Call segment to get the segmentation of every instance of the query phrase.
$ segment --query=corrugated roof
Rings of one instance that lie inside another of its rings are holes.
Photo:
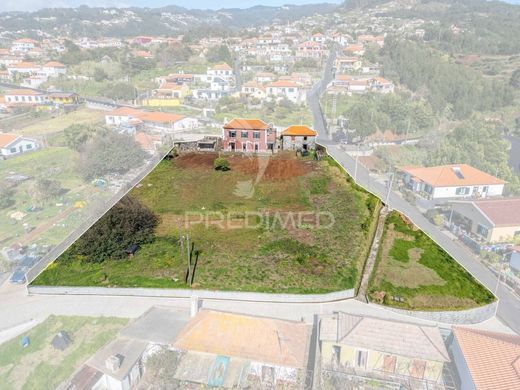
[[[482,185],[505,184],[506,182],[491,175],[477,169],[466,164],[454,164],[449,165],[430,167],[403,167],[401,170],[422,181],[435,187],[446,187],[463,186]],[[460,171],[460,176],[456,173]]]
[[[374,317],[364,317],[343,313],[339,313],[334,316],[326,317],[321,320],[320,340],[336,342],[340,344],[412,358],[441,362],[446,362],[450,360],[439,331],[437,327],[418,325],[409,323],[379,319]]]
[[[303,323],[267,318],[248,316],[222,312],[202,310],[196,317],[192,318],[173,343],[174,347],[181,350],[196,351],[241,358],[288,367],[304,368],[307,364],[311,327]]]
[[[475,386],[479,390],[507,390],[520,389],[520,367],[518,362],[520,361],[520,336],[459,327],[453,327],[453,333],[461,350]]]
[[[293,125],[284,130],[281,134],[283,136],[316,136],[317,132],[307,126],[301,125]]]
[[[224,129],[234,129],[262,130],[269,128],[269,125],[262,120],[258,119],[250,119],[236,118],[224,125]]]

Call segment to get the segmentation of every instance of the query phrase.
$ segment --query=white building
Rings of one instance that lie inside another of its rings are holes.
[[[0,157],[3,159],[35,150],[39,148],[37,141],[31,138],[24,137],[20,135],[8,133],[0,133]]]
[[[15,90],[10,90],[5,93],[5,102],[14,105],[33,105],[40,104],[44,103],[48,101],[48,95],[45,93],[37,91],[30,89],[13,89]]]
[[[466,198],[472,197],[477,198],[484,198],[502,195],[504,189],[505,181],[483,172],[466,164],[460,164],[456,165],[450,165],[430,167],[418,167],[402,168],[401,170],[404,175],[404,181],[407,187],[414,192],[419,194],[425,198],[432,200]]]
[[[268,84],[266,88],[267,95],[271,97],[278,98],[285,98],[292,102],[296,104],[301,104],[305,102],[306,96],[305,90],[302,90],[299,85],[292,81],[288,80],[278,80],[278,81]]]
[[[21,38],[23,39],[18,39],[13,42],[11,47],[11,51],[13,52],[20,53],[26,53],[34,49],[38,43],[38,42],[32,39],[28,38]]]

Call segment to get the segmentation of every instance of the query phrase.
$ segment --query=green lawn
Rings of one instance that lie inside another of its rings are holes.
[[[491,303],[494,299],[493,295],[477,281],[440,247],[421,231],[413,229],[397,212],[392,212],[387,218],[375,267],[371,276],[369,288],[369,295],[373,301],[396,307],[417,310],[460,310]]]
[[[60,132],[72,124],[95,124],[104,123],[104,116],[106,112],[99,110],[93,110],[86,108],[81,108],[66,114],[63,114],[41,120],[39,120],[35,123],[18,130],[17,133],[29,136],[37,136]]]
[[[328,158],[319,162],[310,157],[297,159],[292,153],[284,153],[271,159],[230,156],[231,171],[221,172],[213,170],[213,160],[217,155],[185,154],[171,161],[164,161],[130,193],[160,216],[161,222],[156,230],[154,242],[143,246],[133,258],[95,263],[65,254],[40,275],[33,283],[40,285],[58,285],[185,288],[186,257],[180,253],[179,235],[189,235],[199,253],[193,288],[273,292],[316,293],[336,291],[355,287],[369,247],[378,200],[351,184],[343,172]],[[311,217],[318,212],[322,213],[322,228]],[[222,215],[231,217],[231,222],[226,224],[218,219]],[[307,217],[298,221],[299,212],[307,212]],[[210,221],[206,227],[202,219]],[[261,215],[246,214],[256,212]]]
[[[0,345],[0,390],[23,389],[54,389],[65,380],[93,354],[101,347],[114,338],[119,330],[127,323],[127,319],[100,317],[102,318],[54,316],[50,316],[47,320],[23,334],[30,338],[30,345],[25,348],[20,346],[20,336]],[[62,330],[67,332],[73,341],[64,351],[55,350],[51,344],[53,337]]]
[[[38,226],[63,212],[77,201],[86,201],[87,190],[92,191],[89,185],[85,184],[76,172],[74,163],[77,153],[65,147],[51,147],[22,155],[0,162],[0,180],[4,180],[9,175],[24,175],[30,178],[14,187],[14,204],[7,208],[0,210],[0,241],[24,236],[23,223],[27,223],[32,227]],[[32,198],[35,179],[40,177],[58,180],[64,190],[62,195],[44,204],[39,204]],[[27,214],[22,221],[15,221],[9,217],[14,211],[20,211]],[[32,206],[37,206],[41,208],[39,211],[33,212],[26,211]],[[63,231],[65,235],[70,233],[70,226]]]

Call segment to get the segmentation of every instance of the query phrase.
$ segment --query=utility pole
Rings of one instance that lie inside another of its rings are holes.
[[[357,144],[357,150],[355,162],[354,179],[357,185],[357,173],[358,167],[359,149],[359,144]]]
[[[187,237],[187,251],[188,269],[188,279],[190,287],[191,287],[191,276],[192,272],[191,267],[191,256],[190,243],[190,239],[188,234]]]
[[[390,209],[389,204],[388,206],[391,191],[392,189],[394,177],[394,172],[391,172],[391,177],[390,177],[388,189],[385,201],[385,203],[388,209]]]

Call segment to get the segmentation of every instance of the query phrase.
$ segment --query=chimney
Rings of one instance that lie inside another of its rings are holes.
[[[122,362],[124,358],[125,357],[120,354],[116,354],[111,356],[106,359],[105,364],[106,368],[112,372],[115,373],[121,366]]]

